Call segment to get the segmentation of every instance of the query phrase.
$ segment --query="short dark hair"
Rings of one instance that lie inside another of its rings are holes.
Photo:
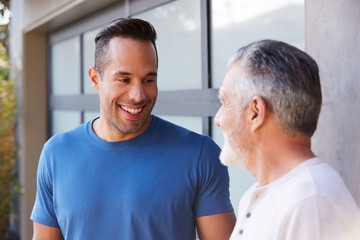
[[[238,94],[243,108],[250,102],[252,96],[259,96],[265,101],[268,108],[274,115],[280,126],[287,134],[292,136],[298,133],[311,137],[315,131],[322,104],[322,98],[319,71],[317,64],[313,58],[303,51],[284,42],[272,40],[262,40],[240,48],[229,62],[229,67],[239,61],[244,70],[243,76],[239,76],[237,83]]]
[[[112,21],[104,26],[95,37],[95,68],[99,71],[101,78],[103,71],[104,67],[108,62],[108,56],[107,52],[109,43],[112,38],[117,37],[128,37],[134,40],[141,41],[151,41],[155,49],[157,62],[158,60],[158,55],[155,41],[157,36],[156,31],[152,24],[148,22],[141,19],[133,18],[120,18]]]

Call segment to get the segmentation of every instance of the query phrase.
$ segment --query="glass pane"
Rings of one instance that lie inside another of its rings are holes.
[[[230,199],[233,205],[235,212],[236,215],[238,211],[238,205],[240,200],[242,196],[251,185],[256,182],[256,180],[249,171],[246,170],[238,167],[230,166],[228,168],[230,179]],[[213,123],[212,124],[212,129],[213,139],[221,148],[223,145],[224,141],[222,133],[220,128],[218,127]]]
[[[275,0],[271,1],[265,0],[240,0],[236,1],[222,0],[212,0],[212,60],[213,86],[217,88],[221,85],[226,71],[226,65],[229,58],[239,48],[253,41],[264,39],[273,39],[283,41],[298,47],[304,50],[305,32],[305,19],[304,0]]]
[[[202,87],[201,72],[201,47],[200,4],[200,0],[178,0],[133,16],[139,18],[149,21],[153,24],[158,34],[157,44],[159,59],[158,83],[159,91],[173,90],[199,89]]]
[[[94,66],[95,50],[95,44],[94,40],[96,35],[100,29],[101,28],[97,28],[97,29],[83,33],[83,68],[82,70],[83,78],[84,94],[95,94],[99,93],[92,87],[91,82],[88,75],[88,69],[93,66]]]
[[[80,125],[81,123],[81,112],[77,111],[56,110],[52,110],[52,135],[68,131]]]
[[[85,123],[91,120],[100,116],[100,112],[86,111],[84,113],[84,121]]]
[[[192,131],[197,133],[202,134],[202,118],[200,117],[182,116],[175,116],[163,115],[159,115],[159,117],[178,125],[188,129]]]
[[[52,95],[63,95],[80,94],[81,85],[80,82],[80,47],[79,36],[57,43],[51,46],[51,79]]]

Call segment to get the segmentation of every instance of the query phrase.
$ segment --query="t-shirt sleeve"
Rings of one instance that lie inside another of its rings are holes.
[[[41,224],[52,227],[59,227],[54,207],[53,196],[53,188],[52,169],[51,165],[50,160],[47,156],[46,151],[46,145],[41,154],[38,166],[37,179],[37,189],[35,203],[31,215],[30,219]]]
[[[203,143],[198,165],[197,195],[194,206],[195,216],[198,217],[221,213],[229,211],[233,211],[233,208],[229,198],[229,177],[227,167],[221,164],[219,159],[220,149],[213,141],[210,137],[206,137]]]

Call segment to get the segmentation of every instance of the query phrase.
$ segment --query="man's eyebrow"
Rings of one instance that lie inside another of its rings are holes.
[[[117,71],[112,74],[114,75],[124,75],[129,76],[133,75],[132,73],[121,71]],[[150,72],[145,75],[147,76],[152,76],[156,77],[157,76],[157,72]]]
[[[157,72],[150,72],[146,75],[148,76],[152,76],[157,77]]]
[[[112,74],[114,75],[128,75],[129,76],[134,74],[129,73],[129,72],[117,71]]]

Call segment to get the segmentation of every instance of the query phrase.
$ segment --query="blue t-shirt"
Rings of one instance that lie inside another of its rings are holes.
[[[33,221],[52,227],[60,227],[66,240],[77,239],[119,239],[123,240],[132,239],[180,240],[195,239],[195,217],[210,215],[233,210],[228,193],[229,179],[227,170],[218,159],[220,148],[208,137],[199,135],[154,116],[149,128],[142,134],[132,139],[118,142],[107,142],[98,137],[92,129],[92,121],[84,124],[69,132],[54,136],[45,144],[40,159],[38,169],[36,201],[31,216]]]

